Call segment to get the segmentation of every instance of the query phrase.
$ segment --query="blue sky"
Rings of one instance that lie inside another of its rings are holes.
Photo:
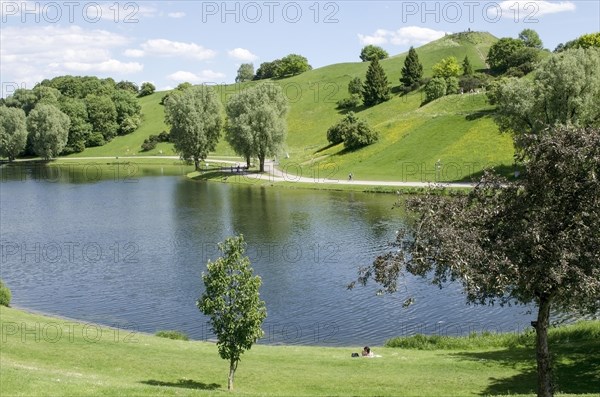
[[[262,63],[294,52],[306,56],[313,67],[343,62],[356,62],[361,49],[366,43],[380,45],[393,55],[404,52],[412,45],[419,46],[443,36],[445,32],[457,32],[467,30],[488,31],[498,37],[515,37],[525,28],[535,29],[540,35],[546,48],[554,49],[558,43],[573,39],[583,34],[600,31],[600,1],[565,1],[519,0],[497,1],[264,1],[249,2],[195,1],[18,1],[0,0],[0,79],[3,97],[18,87],[30,88],[43,79],[65,74],[93,75],[137,82],[151,81],[160,90],[169,89],[184,81],[195,83],[232,83],[240,63],[253,62],[256,68]]]

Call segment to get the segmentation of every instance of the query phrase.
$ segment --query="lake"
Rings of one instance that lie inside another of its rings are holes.
[[[195,306],[204,289],[200,276],[208,261],[218,256],[216,244],[234,233],[242,233],[248,244],[248,253],[255,271],[263,280],[261,295],[266,303],[268,314],[261,343],[352,346],[381,345],[390,337],[418,333],[452,335],[486,331],[516,332],[525,329],[533,318],[529,307],[467,306],[458,284],[441,290],[418,278],[409,277],[402,281],[397,295],[376,296],[374,284],[348,291],[345,285],[356,279],[358,266],[369,264],[376,255],[387,250],[403,220],[402,210],[392,208],[396,198],[392,195],[276,188],[193,181],[183,177],[186,167],[154,168],[144,173],[121,166],[110,168],[76,166],[66,173],[50,166],[3,167],[0,187],[1,219],[0,237],[2,248],[1,277],[12,290],[14,306],[143,332],[171,329],[182,331],[195,339],[213,339],[207,320]],[[406,309],[401,306],[408,293],[415,298],[415,303]]]

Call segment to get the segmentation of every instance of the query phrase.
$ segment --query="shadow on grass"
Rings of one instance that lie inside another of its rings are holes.
[[[482,110],[474,112],[469,114],[465,117],[467,121],[473,121],[481,118],[488,117],[492,116],[495,112],[495,109],[484,109],[486,110]]]
[[[503,165],[497,165],[493,167],[495,173],[504,177],[512,181],[516,180],[515,179],[515,169],[514,165],[501,164]],[[470,174],[463,178],[460,182],[476,182],[480,180],[484,173],[484,170]],[[523,171],[522,167],[517,168],[522,176]]]
[[[209,384],[188,379],[180,379],[175,382],[166,382],[162,381],[154,380],[141,381],[141,383],[153,386],[173,387],[189,389],[204,390],[215,390],[220,388],[222,386],[220,384],[212,383]]]
[[[550,344],[550,351],[553,357],[553,376],[556,392],[568,394],[576,394],[597,393],[600,389],[600,349],[598,349],[598,342],[592,340],[585,342],[570,343],[560,340]],[[478,361],[493,361],[503,366],[522,369],[519,374],[505,378],[490,378],[488,387],[481,391],[480,395],[528,394],[535,393],[537,386],[537,377],[534,347],[514,347],[502,351],[480,352],[463,352],[455,354],[455,358]]]
[[[321,152],[331,148],[335,146],[339,145],[339,143],[330,143],[330,144],[321,148],[316,150],[314,153],[315,154],[317,154]]]

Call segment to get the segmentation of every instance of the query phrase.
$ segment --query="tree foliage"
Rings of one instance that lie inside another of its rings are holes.
[[[561,43],[556,47],[555,52],[560,52],[568,50],[568,49],[581,48],[585,49],[594,47],[596,48],[600,48],[600,31],[595,33],[587,34],[583,35],[578,38],[574,40],[569,41],[565,44]]]
[[[210,322],[217,339],[217,346],[221,358],[229,360],[230,366],[228,385],[229,390],[233,389],[235,371],[243,353],[251,348],[254,343],[263,335],[262,324],[267,315],[265,303],[260,298],[261,277],[253,275],[249,259],[245,254],[246,245],[242,235],[229,238],[219,245],[222,256],[213,262],[209,261],[207,265],[207,272],[201,275],[206,290],[197,302],[198,308],[206,315],[210,317]]]
[[[141,85],[138,96],[141,97],[147,96],[152,94],[155,92],[156,88],[153,83],[147,82],[145,82]]]
[[[487,62],[492,70],[498,73],[503,73],[507,71],[509,67],[514,66],[510,62],[511,58],[517,50],[525,47],[525,43],[521,40],[510,38],[502,38],[492,45],[488,53]]]
[[[360,59],[364,62],[370,62],[374,60],[374,59],[381,60],[388,58],[389,54],[382,48],[378,46],[374,45],[368,45],[363,47],[360,54]]]
[[[445,79],[451,77],[458,77],[460,74],[461,68],[456,58],[452,56],[445,58],[433,66],[433,77],[439,77]]]
[[[122,90],[128,91],[136,96],[139,92],[139,87],[133,82],[132,82],[124,80],[117,83],[116,86],[117,89]]]
[[[69,117],[53,105],[39,104],[29,114],[26,121],[29,138],[32,144],[33,151],[39,156],[45,159],[53,158],[58,156],[66,146],[68,139],[68,133],[70,126],[70,122]]]
[[[85,98],[85,101],[88,113],[88,118],[94,132],[101,133],[105,141],[109,141],[116,136],[118,128],[117,117],[117,110],[115,104],[110,97],[91,94]]]
[[[4,106],[0,106],[0,156],[12,161],[25,150],[27,139],[26,117],[24,111],[19,108],[11,108]]]
[[[400,81],[405,87],[415,88],[419,85],[423,75],[423,67],[419,60],[418,55],[415,49],[411,46],[408,53],[403,65]]]
[[[251,63],[245,63],[241,64],[237,71],[237,75],[235,81],[237,83],[239,83],[247,81],[251,81],[254,77],[254,65]]]
[[[363,83],[361,78],[359,77],[355,77],[350,80],[350,81],[348,85],[348,91],[350,95],[360,95],[362,91]]]
[[[436,77],[431,79],[425,86],[425,95],[426,93],[425,103],[427,103],[442,97],[446,95],[447,89],[447,83],[445,79],[440,77]]]
[[[328,129],[327,134],[328,141],[332,144],[336,144],[344,142],[344,147],[349,150],[354,150],[374,143],[378,141],[378,134],[370,128],[366,121],[359,119],[354,112],[348,112],[348,114],[340,121]]]
[[[382,286],[382,290],[391,293],[397,291],[397,281],[405,272],[431,278],[432,283],[439,286],[458,281],[462,284],[467,301],[474,304],[506,303],[535,304],[538,308],[536,328],[537,340],[538,396],[552,396],[551,364],[547,338],[550,309],[591,313],[600,309],[600,256],[596,253],[600,234],[600,185],[597,179],[600,174],[600,131],[596,129],[577,129],[560,126],[545,134],[532,135],[520,157],[525,163],[525,171],[520,181],[511,183],[490,173],[485,174],[474,189],[464,196],[449,197],[434,189],[423,196],[410,198],[406,202],[407,209],[413,214],[409,226],[399,231],[396,243],[399,249],[377,258],[372,265],[360,270],[359,282],[365,284],[371,277]]]
[[[165,104],[165,123],[171,126],[170,131],[170,138],[174,145],[175,149],[180,155],[182,159],[193,161],[197,170],[200,168],[200,162],[205,159],[210,151],[214,151],[220,137],[223,125],[222,114],[222,104],[211,87],[202,85],[192,87],[184,91],[180,95],[172,96]]]
[[[286,118],[289,108],[288,101],[279,85],[265,83],[261,83],[253,87],[246,89],[235,95],[229,100],[226,106],[227,120],[225,138],[237,154],[245,157],[249,163],[250,157],[257,157],[259,161],[259,171],[264,173],[264,163],[267,156],[277,155],[283,144],[287,133],[287,125]]]
[[[368,107],[373,106],[386,101],[390,99],[391,93],[387,77],[377,58],[371,61],[371,62],[367,71],[362,93],[364,105]]]
[[[312,70],[312,66],[308,62],[306,57],[296,54],[289,54],[281,59],[277,59],[271,62],[264,62],[259,66],[254,77],[255,80],[259,80],[273,78],[281,78],[300,74],[307,71]]]
[[[466,76],[472,76],[474,73],[473,68],[469,59],[468,55],[466,55],[463,61],[462,65],[463,75]]]
[[[76,153],[84,150],[92,132],[92,127],[88,120],[88,115],[86,105],[83,100],[75,98],[67,98],[60,103],[60,110],[69,117],[70,121],[69,135],[67,145],[64,149],[65,153]]]
[[[531,29],[525,29],[520,32],[518,37],[523,42],[526,47],[538,49],[543,49],[543,43],[539,35],[535,30]]]
[[[600,76],[597,72],[600,68],[600,49],[575,49],[550,56],[538,69],[533,80],[523,79],[505,79],[489,92],[490,103],[497,105],[496,120],[502,131],[510,131],[516,134],[518,146],[522,146],[520,141],[528,134],[537,134],[557,124],[570,124],[576,126],[600,126]]]

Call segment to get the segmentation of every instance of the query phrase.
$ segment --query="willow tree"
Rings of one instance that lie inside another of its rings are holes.
[[[170,138],[181,157],[186,160],[193,160],[197,171],[200,167],[200,163],[208,156],[209,152],[214,151],[221,135],[223,124],[221,102],[211,87],[202,85],[192,87],[183,91],[178,95],[171,95],[169,100],[165,101],[165,123],[171,126],[170,133]]]
[[[533,304],[537,305],[536,338],[536,352],[538,379],[538,396],[553,396],[553,388],[547,330],[551,308],[592,314],[600,308],[600,257],[598,253],[600,228],[600,129],[556,127],[550,132],[529,136],[530,141],[521,154],[525,163],[525,172],[518,182],[510,182],[487,172],[472,191],[466,196],[450,197],[433,190],[421,197],[408,198],[406,208],[415,215],[405,229],[399,231],[396,243],[400,249],[378,257],[373,264],[360,270],[358,281],[364,284],[371,278],[382,285],[382,291],[395,292],[398,278],[406,272],[431,278],[432,283],[440,286],[453,281],[461,281],[468,302],[477,304],[510,303]]]

